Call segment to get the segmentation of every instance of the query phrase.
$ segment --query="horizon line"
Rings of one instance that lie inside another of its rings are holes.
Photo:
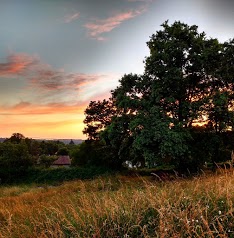
[[[84,140],[86,139],[76,138],[50,138],[46,137],[48,138],[40,137],[30,137],[26,136],[25,138],[34,139],[49,140]],[[2,138],[6,139],[11,137],[12,136],[8,137],[4,136],[0,136],[0,138]]]

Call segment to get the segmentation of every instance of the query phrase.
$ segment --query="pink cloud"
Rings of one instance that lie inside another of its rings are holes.
[[[81,114],[83,115],[85,109],[88,105],[91,100],[96,100],[109,99],[111,95],[111,93],[106,91],[96,95],[87,100],[82,101],[78,102],[70,102],[64,103],[66,102],[46,103],[42,104],[38,103],[34,103],[25,101],[22,101],[13,105],[9,106],[10,105],[0,105],[0,116],[13,116],[13,115],[17,116],[26,115],[24,116],[31,115],[46,115],[67,114],[74,114],[76,115]]]
[[[105,79],[106,75],[100,74],[94,74],[72,73],[68,73],[61,69],[55,69],[51,66],[43,62],[37,57],[31,56],[27,54],[23,53],[15,53],[8,56],[6,62],[0,64],[0,76],[3,76],[7,78],[12,78],[16,77],[20,75],[24,77],[24,79],[28,80],[28,87],[35,88],[35,87],[49,91],[55,91],[61,89],[61,90],[78,89],[103,77],[104,77]]]
[[[40,59],[24,54],[15,54],[8,57],[8,62],[0,64],[1,71],[0,76],[5,75],[3,76],[12,80],[16,78],[20,75],[20,79],[24,81],[24,86],[21,91],[17,92],[17,96],[11,101],[17,102],[17,98],[21,98],[23,101],[13,106],[6,105],[4,106],[0,106],[0,115],[18,115],[53,114],[57,112],[78,113],[78,112],[83,113],[85,107],[84,104],[88,105],[90,98],[95,97],[104,92],[112,90],[114,81],[117,85],[118,74],[110,73],[103,74],[99,73],[94,74],[74,73],[65,72],[63,69],[56,69],[49,65],[44,63]],[[95,83],[96,87],[93,86]]]
[[[111,77],[111,75],[106,74],[94,74],[72,73],[67,73],[62,71],[50,69],[42,69],[37,72],[33,78],[30,78],[30,83],[32,88],[36,88],[34,87],[40,88],[44,90],[53,92],[54,90],[54,93],[58,94],[60,92],[57,90],[70,91],[78,90],[81,88],[86,86],[87,85],[92,84],[96,81],[107,78]]]
[[[22,74],[34,64],[38,61],[37,60],[36,57],[33,57],[26,54],[20,53],[22,54],[12,54],[7,57],[7,62],[3,63],[0,63],[0,76],[8,76]]]
[[[122,24],[125,21],[136,17],[142,14],[146,11],[146,7],[142,7],[136,10],[131,10],[117,14],[115,16],[104,19],[97,19],[93,22],[90,22],[84,25],[88,30],[88,35],[91,37],[101,41],[105,40],[105,38],[101,36],[99,36],[103,34],[111,31],[115,28]]]
[[[61,114],[59,113],[65,114],[70,113],[74,114],[83,113],[86,103],[75,103],[71,104],[61,103],[55,103],[39,104],[35,104],[28,102],[20,102],[20,103],[10,106],[0,106],[0,115],[34,115]]]
[[[31,105],[31,103],[27,102],[23,102],[23,101],[11,107],[13,110],[19,110],[30,107]]]
[[[80,17],[80,13],[78,12],[76,12],[76,13],[65,16],[64,21],[65,23],[69,23],[76,20]]]

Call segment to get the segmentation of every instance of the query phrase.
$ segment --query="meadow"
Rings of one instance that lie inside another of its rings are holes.
[[[125,176],[120,174],[104,176],[91,180],[80,180],[65,182],[58,186],[40,185],[34,184],[28,185],[0,186],[0,238],[32,238],[36,237],[43,238],[49,237],[54,238],[61,237],[93,237],[97,238],[110,237],[197,237],[234,237],[234,169],[224,170],[220,169],[216,174],[205,174],[198,177],[188,178],[177,178],[171,181],[158,181],[155,176]]]

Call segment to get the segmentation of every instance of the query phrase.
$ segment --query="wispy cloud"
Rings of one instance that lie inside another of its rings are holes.
[[[131,10],[124,12],[116,14],[114,16],[104,19],[97,19],[84,25],[88,31],[88,35],[92,38],[103,41],[104,40],[106,40],[107,39],[101,35],[104,33],[106,33],[111,31],[123,23],[123,22],[136,17],[144,13],[144,12],[148,9],[144,6],[135,10]]]
[[[98,100],[107,99],[111,96],[110,91],[105,91],[98,94],[98,93],[89,99],[88,100],[80,101],[61,102],[45,103],[34,103],[27,101],[21,101],[15,104],[10,106],[8,105],[1,105],[0,103],[0,116],[26,116],[47,115],[57,115],[62,114],[66,115],[70,114],[74,114],[76,115],[81,114],[83,115],[85,109],[91,100],[93,101]]]
[[[20,78],[20,82],[24,82],[21,91],[14,92],[12,95],[15,99],[16,102],[18,97],[22,101],[44,105],[49,103],[54,107],[55,103],[73,104],[79,101],[84,101],[89,99],[95,95],[105,92],[112,88],[113,82],[117,82],[119,75],[118,74],[108,73],[85,74],[80,72],[74,73],[65,72],[63,69],[56,69],[40,60],[40,57],[35,57],[25,54],[13,54],[8,57],[5,63],[0,63],[0,76],[3,76],[12,80]],[[17,107],[28,107],[29,105],[21,102]],[[0,83],[0,94],[5,89],[1,87],[1,81]],[[94,83],[98,86],[94,89],[93,87]]]
[[[69,23],[76,20],[80,17],[80,12],[78,12],[68,15],[67,14],[64,18],[64,22],[67,23]]]
[[[24,101],[11,106],[1,106],[0,104],[0,115],[43,115],[60,114],[64,114],[83,113],[85,105],[85,103],[74,103],[70,105],[65,103],[56,103],[38,104],[34,104],[30,102],[24,102]]]
[[[12,75],[22,74],[30,67],[36,63],[37,63],[37,58],[26,54],[20,53],[22,54],[12,54],[8,56],[5,63],[0,63],[0,76],[3,76],[8,77]]]
[[[103,75],[93,74],[72,73],[66,73],[62,71],[49,69],[50,70],[41,69],[43,70],[38,71],[35,77],[31,78],[31,82],[32,86],[37,86],[43,89],[51,91],[62,89],[78,89],[83,86],[99,79]]]
[[[50,65],[43,62],[38,58],[40,57],[31,56],[27,54],[22,53],[8,55],[4,63],[0,63],[0,76],[3,76],[7,78],[12,78],[16,77],[20,75],[24,77],[24,79],[28,80],[28,87],[35,87],[40,88],[49,91],[54,91],[58,92],[57,90],[61,89],[66,90],[71,89],[76,90],[86,85],[102,78],[105,78],[109,75],[101,74],[95,74],[73,73],[68,73],[61,69],[55,69]]]

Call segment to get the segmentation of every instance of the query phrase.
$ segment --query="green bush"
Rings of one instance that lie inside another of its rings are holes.
[[[99,167],[91,166],[93,167],[76,168],[78,167],[68,168],[57,168],[55,169],[51,168],[45,169],[47,168],[30,168],[26,171],[17,171],[17,174],[14,174],[15,176],[8,177],[7,181],[6,179],[2,180],[3,183],[11,184],[17,183],[15,184],[22,183],[26,183],[51,184],[56,185],[62,182],[67,181],[78,179],[92,179],[100,175],[113,173],[114,172],[109,169],[104,167]]]
[[[57,155],[65,156],[69,155],[69,150],[65,147],[63,147],[59,149],[57,153]]]
[[[57,160],[58,157],[57,156],[53,156],[41,155],[39,159],[39,161],[40,165],[45,166],[43,167],[49,168],[55,160]]]

